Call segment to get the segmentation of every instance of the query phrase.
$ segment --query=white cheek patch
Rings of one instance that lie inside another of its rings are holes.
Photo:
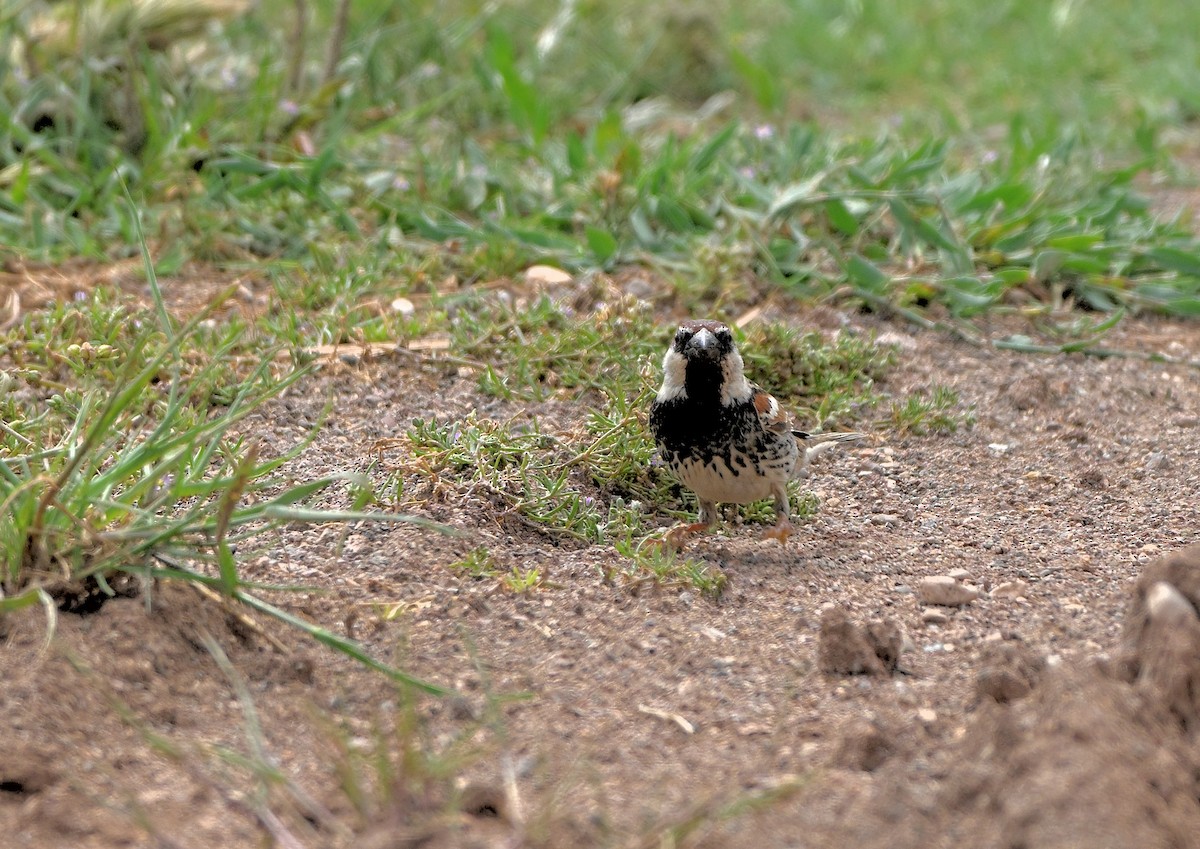
[[[746,402],[751,396],[753,391],[744,374],[744,364],[739,352],[735,349],[724,358],[722,365],[723,379],[721,400],[723,404],[727,405],[737,402]]]
[[[678,398],[682,399],[687,397],[685,386],[686,372],[686,359],[672,348],[667,351],[663,361],[663,367],[664,379],[656,398],[660,402]]]

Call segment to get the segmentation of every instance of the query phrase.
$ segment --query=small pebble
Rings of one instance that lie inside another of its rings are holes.
[[[921,619],[925,624],[940,625],[946,624],[949,620],[948,614],[941,610],[934,608],[926,608],[921,615]]]
[[[1171,464],[1168,455],[1162,451],[1155,451],[1148,454],[1143,464],[1145,471],[1156,471],[1169,468]]]
[[[525,271],[525,278],[528,283],[547,285],[559,285],[567,283],[573,279],[572,275],[558,268],[546,265],[533,265]]]
[[[967,604],[979,597],[981,591],[970,585],[961,583],[948,575],[929,576],[922,579],[918,586],[918,594],[922,602],[926,604],[948,606],[959,606]]]
[[[1008,597],[1013,598],[1020,596],[1024,596],[1028,589],[1027,583],[1021,580],[1005,581],[997,585],[990,591],[990,596],[996,598]]]

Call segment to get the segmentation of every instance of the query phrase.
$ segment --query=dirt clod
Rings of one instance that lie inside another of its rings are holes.
[[[1200,544],[1166,556],[1148,565],[1137,582],[1125,625],[1122,663],[1127,679],[1132,679],[1152,699],[1166,708],[1187,729],[1194,731],[1200,727],[1200,620],[1195,606],[1200,599]]]
[[[835,765],[842,768],[866,772],[874,772],[894,753],[896,748],[891,736],[877,720],[869,720],[864,718],[857,721],[845,732],[833,761]]]
[[[984,651],[981,661],[983,665],[976,676],[976,691],[979,697],[1003,704],[1010,703],[1026,696],[1031,692],[1045,668],[1045,660],[1022,644],[1015,642],[990,643]]]
[[[861,626],[853,622],[843,608],[832,606],[822,612],[819,636],[819,663],[822,671],[833,674],[886,674],[895,670],[899,663],[904,641],[903,631],[895,620],[876,620]]]
[[[1053,396],[1046,376],[1038,374],[1027,374],[1013,380],[1002,389],[1000,397],[1008,400],[1014,409],[1020,412],[1030,411],[1043,405]]]

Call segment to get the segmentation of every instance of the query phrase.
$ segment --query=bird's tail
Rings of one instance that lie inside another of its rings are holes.
[[[859,441],[867,438],[867,434],[856,432],[846,432],[811,434],[800,431],[793,431],[794,436],[801,442],[805,452],[797,466],[797,477],[805,479],[808,475],[808,466],[811,461],[823,454],[836,444]]]

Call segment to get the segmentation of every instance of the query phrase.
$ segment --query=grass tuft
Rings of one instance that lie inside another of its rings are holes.
[[[6,600],[0,612],[10,612],[40,600],[46,608],[86,615],[116,596],[144,593],[153,578],[176,579],[215,589],[397,679],[432,692],[444,692],[377,661],[356,644],[301,619],[253,595],[239,575],[237,555],[274,530],[296,522],[405,521],[438,530],[434,523],[407,515],[313,510],[304,503],[331,486],[346,483],[369,495],[369,484],[359,476],[337,474],[302,482],[286,481],[278,472],[307,445],[270,457],[246,432],[249,417],[308,375],[305,369],[278,365],[271,351],[249,363],[234,352],[243,343],[238,325],[223,334],[205,331],[206,322],[228,292],[176,329],[159,298],[156,313],[132,316],[103,302],[57,307],[29,318],[4,339],[0,350],[16,366],[8,373],[7,426],[0,435],[0,504],[0,551],[5,565],[0,581]],[[158,293],[152,265],[146,261],[153,292]]]
[[[634,593],[647,585],[666,588],[694,590],[714,602],[719,601],[727,584],[727,577],[718,567],[700,560],[682,555],[666,546],[651,544],[630,545],[629,540],[616,545],[616,550],[626,558],[626,564],[606,568],[604,578],[607,583],[621,586]]]
[[[922,434],[955,432],[961,427],[972,427],[975,421],[975,410],[962,408],[958,393],[949,387],[936,385],[926,394],[913,394],[903,401],[892,403],[889,425],[900,433]]]

